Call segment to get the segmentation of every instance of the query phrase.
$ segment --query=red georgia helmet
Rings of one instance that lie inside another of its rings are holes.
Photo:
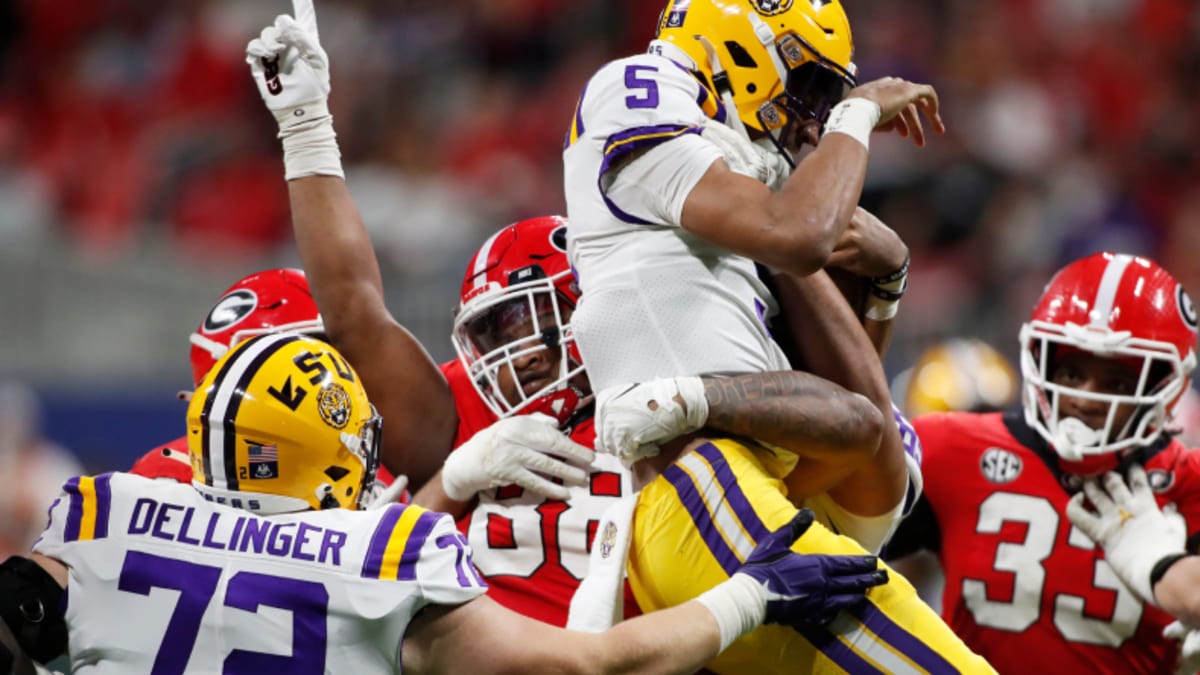
[[[548,414],[563,423],[592,396],[571,381],[584,371],[568,321],[579,298],[579,290],[566,255],[566,219],[556,216],[545,216],[517,222],[492,235],[472,258],[465,273],[460,302],[455,318],[452,340],[457,353],[480,397],[499,418],[536,412]],[[506,368],[513,382],[521,382],[516,364],[546,350],[558,350],[557,360],[550,358],[551,369],[535,381],[536,387],[517,386],[516,401],[509,401],[500,392],[498,376]]]
[[[1181,283],[1149,258],[1103,251],[1067,265],[1050,281],[1020,334],[1025,420],[1049,442],[1064,461],[1079,462],[1086,458],[1146,446],[1160,438],[1167,428],[1174,407],[1189,385],[1191,372],[1196,367],[1197,312]],[[1138,384],[1132,395],[1097,394],[1055,384],[1049,380],[1057,347],[1066,346],[1107,358],[1121,358],[1140,365]],[[1104,430],[1080,430],[1077,419],[1065,424],[1059,418],[1060,401],[1063,395],[1106,402],[1110,405]],[[1121,404],[1137,406],[1123,429],[1114,429],[1117,410]]]
[[[291,268],[282,268],[258,272],[242,278],[224,292],[189,339],[192,346],[190,354],[194,382],[198,384],[219,358],[237,343],[252,336],[289,331],[323,337],[324,325],[303,271]]]

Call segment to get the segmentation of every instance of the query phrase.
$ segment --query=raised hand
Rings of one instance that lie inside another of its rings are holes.
[[[887,582],[888,574],[885,569],[878,569],[878,558],[868,555],[839,555],[803,554],[792,551],[791,547],[812,525],[814,518],[813,512],[802,508],[789,523],[773,532],[761,541],[736,574],[743,574],[752,578],[764,589],[766,596],[766,623],[776,623],[796,628],[825,625],[834,619],[839,612],[858,608],[866,603],[865,593],[871,588]]]
[[[570,496],[567,486],[581,486],[587,483],[587,468],[595,457],[592,450],[571,440],[558,429],[557,422],[550,416],[538,413],[505,418],[482,430],[448,456],[442,471],[443,488],[448,496],[459,501],[467,501],[480,491],[504,485],[514,484],[547,498],[565,500]],[[550,478],[560,478],[564,484],[556,484]]]
[[[312,0],[293,0],[295,18],[286,14],[279,15],[272,25],[265,27],[257,38],[250,41],[246,50],[246,59],[261,95],[268,108],[274,112],[284,111],[295,120],[280,119],[281,126],[286,122],[301,123],[310,114],[302,108],[307,104],[326,101],[331,89],[328,57],[319,42],[315,11]]]
[[[703,427],[708,417],[708,406],[703,383],[700,378],[694,377],[662,378],[634,385],[610,387],[598,394],[595,420],[598,450],[615,455],[628,462],[657,455],[661,444]]]
[[[1090,538],[1104,549],[1106,559],[1120,578],[1145,601],[1157,605],[1150,580],[1152,569],[1164,557],[1185,553],[1186,523],[1171,505],[1160,511],[1142,465],[1130,467],[1128,487],[1119,474],[1110,472],[1103,476],[1103,488],[1093,479],[1085,482],[1081,493],[1076,494],[1067,504],[1067,514],[1071,521]],[[1084,497],[1091,502],[1094,512],[1084,505]]]
[[[921,121],[922,114],[930,120],[933,130],[944,134],[945,126],[940,116],[938,95],[931,85],[914,83],[897,77],[886,77],[862,84],[847,93],[846,98],[864,98],[874,102],[880,106],[880,118],[875,127],[875,131],[895,131],[903,137],[912,137],[918,147],[925,145],[925,133]]]
[[[315,11],[312,0],[293,0],[294,17],[284,14],[280,15],[246,46],[246,60],[263,101],[275,117],[280,129],[279,137],[283,141],[285,176],[288,180],[316,175],[344,176],[327,101],[331,90],[329,60],[319,41]]]

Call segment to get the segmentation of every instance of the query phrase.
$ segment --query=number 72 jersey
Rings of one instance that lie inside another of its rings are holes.
[[[190,485],[114,473],[70,479],[50,511],[50,524],[33,550],[63,562],[69,569],[67,617],[72,670],[77,673],[249,673],[399,672],[399,646],[409,621],[424,605],[461,605],[487,590],[473,567],[468,546],[448,515],[399,504],[373,511],[330,510],[261,517],[247,510],[208,502]]]
[[[903,524],[892,546],[911,547],[906,539],[915,524],[932,514],[940,534],[940,560],[947,580],[943,597],[944,618],[964,641],[1002,673],[1036,672],[1051,667],[1062,673],[1173,673],[1179,645],[1160,634],[1172,617],[1139,600],[1117,577],[1098,548],[1064,514],[1069,494],[1056,470],[1055,453],[1016,415],[951,413],[922,416],[913,421],[924,447],[925,504],[919,504],[911,522]],[[1159,504],[1174,502],[1187,521],[1189,535],[1200,531],[1200,455],[1174,440],[1144,462]]]

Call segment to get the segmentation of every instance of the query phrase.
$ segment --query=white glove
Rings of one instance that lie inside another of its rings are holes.
[[[1093,479],[1084,482],[1084,491],[1072,497],[1067,506],[1068,517],[1081,530],[1104,549],[1107,561],[1125,584],[1145,601],[1157,607],[1150,581],[1151,570],[1163,557],[1185,553],[1186,523],[1171,504],[1160,512],[1143,467],[1135,465],[1129,469],[1129,487],[1117,473],[1110,472],[1103,475],[1104,489]],[[1095,513],[1087,509],[1083,503],[1085,495],[1095,508]]]
[[[703,382],[697,375],[673,378],[662,378],[630,386],[618,386],[607,388],[598,394],[595,421],[597,432],[597,450],[618,456],[627,462],[657,455],[661,444],[701,428],[707,423],[708,405]],[[676,395],[683,401],[683,406],[675,401]]]
[[[285,14],[278,16],[273,24],[263,29],[259,37],[250,41],[246,49],[246,59],[261,97],[278,122],[284,151],[286,178],[291,179],[314,175],[332,175],[344,177],[327,101],[331,89],[328,57],[319,42],[315,11],[312,0],[292,0],[296,18]]]
[[[567,486],[581,486],[587,483],[587,470],[596,455],[592,450],[571,440],[558,429],[557,421],[545,414],[537,413],[502,419],[478,433],[449,455],[442,469],[443,488],[448,496],[458,501],[467,501],[480,491],[505,485],[514,484],[550,499],[565,500],[570,496]],[[544,476],[562,479],[565,485],[556,484]]]
[[[1200,671],[1200,630],[1191,628],[1177,620],[1167,626],[1162,633],[1165,638],[1176,640],[1180,642],[1180,661],[1176,671],[1177,675],[1193,675]]]
[[[732,170],[760,181],[773,190],[778,190],[792,169],[776,150],[764,148],[752,142],[744,134],[716,120],[707,119],[701,136],[715,145],[721,150]]]

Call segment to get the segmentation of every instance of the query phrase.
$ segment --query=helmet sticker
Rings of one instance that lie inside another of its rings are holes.
[[[278,449],[276,445],[262,445],[248,440],[248,453],[249,477],[253,479],[271,479],[278,478]]]
[[[773,16],[785,12],[791,8],[794,0],[752,0],[752,4],[757,12],[765,16]]]
[[[676,0],[665,9],[659,24],[659,32],[665,28],[680,28],[683,24],[690,4],[690,0]]]
[[[1176,299],[1180,314],[1184,322],[1191,331],[1196,332],[1200,323],[1198,321],[1196,309],[1189,295],[1184,288],[1182,284],[1178,284],[1176,291]]]
[[[256,309],[258,300],[257,295],[250,289],[238,289],[227,294],[219,300],[205,319],[202,325],[203,332],[210,333],[223,331],[242,321]]]
[[[351,416],[351,403],[349,395],[343,386],[337,383],[333,383],[322,389],[318,395],[318,407],[321,418],[329,425],[336,429],[341,429],[346,426]]]

